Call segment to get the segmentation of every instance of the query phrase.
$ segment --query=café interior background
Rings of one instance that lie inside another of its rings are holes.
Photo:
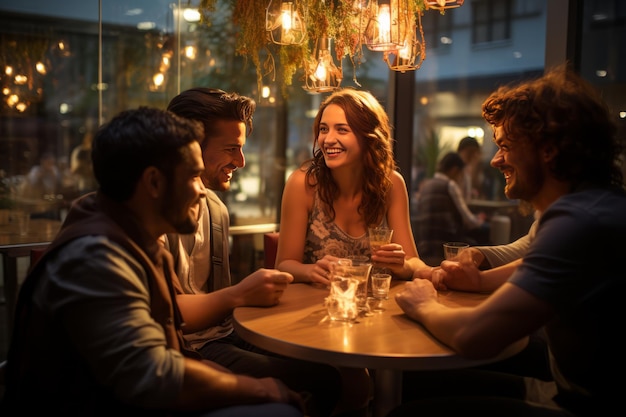
[[[10,200],[43,152],[52,152],[61,166],[67,166],[72,150],[99,126],[121,110],[146,105],[163,108],[179,92],[194,86],[216,87],[254,97],[258,103],[253,132],[245,147],[246,167],[236,172],[231,190],[222,195],[230,210],[233,230],[233,277],[241,277],[260,266],[262,258],[262,232],[276,230],[280,215],[280,198],[286,176],[311,152],[313,119],[324,94],[311,94],[303,88],[302,69],[294,75],[291,85],[284,86],[280,79],[265,76],[259,89],[253,63],[235,53],[237,30],[229,14],[233,1],[218,1],[209,25],[184,19],[183,10],[199,6],[200,1],[144,0],[0,0],[0,168],[2,191],[0,205]],[[379,53],[364,48],[362,62],[355,68],[344,57],[342,86],[351,86],[371,91],[385,106],[395,128],[397,162],[406,179],[414,213],[414,198],[421,179],[432,174],[438,154],[455,148],[462,136],[474,136],[482,143],[483,161],[487,165],[495,151],[490,130],[480,116],[481,102],[500,84],[541,74],[544,69],[568,59],[601,90],[616,116],[623,141],[626,116],[626,2],[615,0],[466,0],[461,7],[442,12],[425,10],[422,20],[427,53],[420,69],[403,73],[390,70]],[[480,198],[488,200],[503,199],[501,174],[486,177]],[[50,197],[62,207],[79,194],[75,189]],[[511,234],[512,239],[526,232],[522,229]]]

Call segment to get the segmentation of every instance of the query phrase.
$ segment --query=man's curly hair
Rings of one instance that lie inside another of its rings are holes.
[[[612,118],[608,107],[595,88],[564,64],[553,69],[540,78],[510,86],[500,87],[485,100],[482,107],[483,118],[494,127],[502,127],[508,140],[514,141],[524,141],[537,148],[551,145],[558,151],[550,169],[555,178],[571,182],[573,187],[585,182],[623,187],[623,175],[621,169],[621,159],[622,145],[617,139],[617,127]]]

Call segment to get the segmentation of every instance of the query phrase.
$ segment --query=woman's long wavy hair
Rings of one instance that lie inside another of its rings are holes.
[[[335,215],[333,204],[339,193],[338,186],[325,162],[323,153],[317,140],[319,133],[319,127],[323,112],[331,104],[336,104],[344,110],[348,124],[358,139],[363,151],[362,160],[364,165],[362,196],[358,211],[367,226],[378,225],[384,217],[387,210],[386,200],[392,186],[391,175],[392,171],[397,169],[394,158],[392,144],[391,129],[388,116],[382,106],[371,93],[350,88],[346,88],[336,91],[325,99],[321,104],[313,125],[313,131],[315,139],[313,147],[313,157],[306,170],[306,179],[308,186],[317,187],[317,192],[329,217],[334,221]]]
[[[556,178],[571,182],[573,188],[587,182],[605,186],[610,185],[623,187],[623,175],[621,169],[621,157],[622,147],[617,138],[617,127],[612,119],[608,107],[594,87],[571,70],[565,65],[561,65],[540,78],[515,85],[501,87],[488,97],[482,107],[483,118],[493,126],[502,126],[508,139],[512,141],[526,141],[536,148],[551,146],[558,150],[550,168],[552,173]]]

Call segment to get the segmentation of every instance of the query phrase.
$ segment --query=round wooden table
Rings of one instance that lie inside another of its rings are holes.
[[[292,284],[287,288],[278,305],[269,308],[257,307],[244,307],[236,308],[233,315],[235,329],[243,339],[264,349],[290,357],[340,366],[375,369],[374,417],[382,416],[401,402],[402,370],[440,370],[475,366],[500,360],[519,352],[526,344],[528,340],[523,340],[509,347],[497,357],[487,360],[472,360],[461,357],[437,340],[419,324],[409,319],[394,301],[394,294],[401,290],[404,282],[396,281],[392,283],[389,300],[384,301],[384,310],[367,317],[360,317],[353,323],[329,321],[323,299],[329,294],[329,289],[301,283]],[[475,306],[488,296],[484,294],[448,291],[439,293],[439,300],[447,306]]]

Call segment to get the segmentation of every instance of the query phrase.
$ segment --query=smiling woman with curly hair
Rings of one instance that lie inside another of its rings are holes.
[[[344,87],[323,100],[313,125],[314,136],[313,157],[291,175],[286,184],[282,201],[280,235],[276,263],[276,268],[292,273],[296,281],[328,284],[329,263],[335,258],[353,255],[368,256],[378,266],[389,269],[396,278],[410,279],[415,269],[426,266],[418,256],[410,223],[408,197],[405,181],[395,165],[389,119],[379,101],[369,92]],[[374,253],[369,248],[368,227],[387,226],[394,230],[392,242]]]

